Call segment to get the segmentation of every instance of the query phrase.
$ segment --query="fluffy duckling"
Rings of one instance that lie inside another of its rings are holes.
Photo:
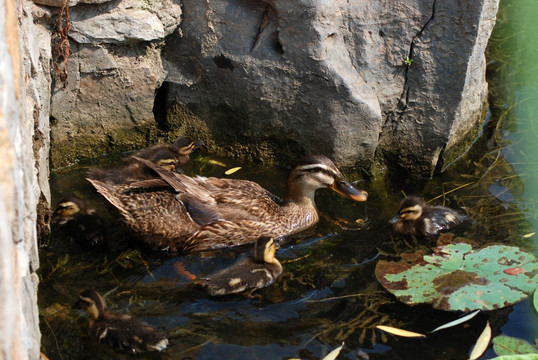
[[[274,283],[281,274],[283,269],[281,264],[275,257],[276,246],[273,238],[265,237],[260,237],[255,243],[253,256],[239,261],[228,268],[224,269],[209,277],[203,284],[210,295],[217,296],[244,292],[249,290],[248,297],[254,291],[268,286]]]
[[[465,222],[470,221],[469,217],[452,209],[440,206],[428,206],[421,198],[415,197],[407,197],[401,201],[397,215],[388,222],[393,225],[393,229],[398,233],[405,235],[415,235],[432,236],[444,231],[448,231]]]
[[[96,247],[103,245],[106,239],[105,227],[101,218],[96,214],[96,210],[87,208],[83,201],[79,198],[75,196],[72,196],[61,199],[59,202],[52,216],[53,226],[57,226],[61,236],[71,242],[75,242],[83,246]]]
[[[196,142],[190,137],[186,136],[180,138],[170,145],[160,143],[139,151],[133,154],[134,156],[145,159],[157,164],[160,159],[174,159],[177,168],[186,164],[190,161],[190,154],[197,148],[201,146],[201,142],[197,141]]]
[[[150,168],[135,160],[132,156],[135,156],[149,161],[173,172],[180,171],[180,167],[188,163],[190,159],[190,154],[201,144],[188,137],[181,137],[170,145],[161,143],[136,152],[133,155],[123,160],[125,164],[117,168],[109,169],[93,168],[89,169],[88,174],[90,178],[97,179],[108,184],[115,184],[130,183],[138,181],[150,179],[156,177],[156,173]]]
[[[100,342],[119,350],[125,351],[134,354],[144,351],[163,351],[168,345],[168,340],[164,331],[160,331],[140,320],[133,318],[129,315],[125,314],[114,314],[106,311],[106,302],[98,292],[94,290],[88,289],[81,293],[75,306],[84,309],[89,315],[89,328],[92,334],[97,337]]]

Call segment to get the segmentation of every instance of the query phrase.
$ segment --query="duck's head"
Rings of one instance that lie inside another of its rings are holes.
[[[92,289],[88,289],[79,294],[79,299],[74,306],[75,307],[84,309],[89,315],[93,320],[97,320],[103,317],[106,309],[106,302],[98,292]]]
[[[257,261],[261,262],[270,263],[274,263],[275,259],[276,245],[273,238],[267,237],[261,237],[256,240],[254,247],[254,257]]]
[[[406,198],[401,201],[398,211],[398,214],[389,221],[390,224],[394,224],[399,221],[414,221],[419,219],[422,215],[425,204],[423,200],[417,197],[410,196]]]
[[[301,197],[307,197],[313,199],[315,191],[322,188],[328,188],[353,200],[358,201],[366,201],[368,196],[366,191],[357,189],[348,182],[330,159],[322,155],[307,155],[301,159],[297,165],[292,170],[288,179],[288,198]]]
[[[85,209],[84,202],[83,204],[82,200],[74,196],[69,197],[61,199],[58,204],[53,214],[53,220],[59,223],[63,224],[74,216],[78,214]]]
[[[194,141],[191,137],[185,136],[187,137],[182,137],[177,140],[170,146],[172,150],[176,153],[181,156],[188,156],[197,148],[201,146],[201,141]]]

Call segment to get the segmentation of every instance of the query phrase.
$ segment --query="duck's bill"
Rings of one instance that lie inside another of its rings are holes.
[[[344,179],[333,181],[335,182],[329,187],[334,191],[355,201],[366,201],[368,197],[368,193],[366,191],[358,189],[353,186],[348,182]]]

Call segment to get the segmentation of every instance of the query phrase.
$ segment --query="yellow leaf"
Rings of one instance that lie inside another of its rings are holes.
[[[486,350],[489,344],[491,337],[491,328],[488,321],[486,325],[486,326],[476,342],[470,355],[469,360],[475,360],[481,357],[482,355]]]
[[[424,338],[427,336],[426,335],[401,329],[396,328],[388,326],[381,325],[377,325],[376,328],[394,335],[405,337],[417,337]]]
[[[208,159],[208,163],[214,165],[216,165],[224,167],[226,166],[225,164],[217,160],[210,159],[209,161]]]
[[[342,345],[337,348],[336,348],[333,350],[322,359],[324,360],[335,360],[339,354],[342,349],[344,345],[344,343],[342,343]]]
[[[225,170],[225,175],[230,175],[241,169],[241,167],[236,167],[229,169],[226,171]]]
[[[523,238],[528,238],[533,236],[537,233],[533,232],[531,233],[530,233],[523,235]]]

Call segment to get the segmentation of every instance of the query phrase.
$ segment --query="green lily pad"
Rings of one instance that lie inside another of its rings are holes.
[[[537,354],[538,352],[536,348],[532,345],[526,341],[521,339],[502,335],[496,337],[492,340],[493,344],[493,348],[496,354],[500,356],[508,355],[531,354]]]
[[[502,245],[492,245],[478,249],[473,249],[472,245],[465,243],[454,243],[435,247],[432,254],[426,254],[422,251],[404,254],[399,262],[379,260],[375,273],[378,281],[401,301],[407,304],[431,303],[435,309],[454,311],[490,310],[511,305],[525,299],[536,287],[538,280],[538,263],[533,255],[517,247]]]

